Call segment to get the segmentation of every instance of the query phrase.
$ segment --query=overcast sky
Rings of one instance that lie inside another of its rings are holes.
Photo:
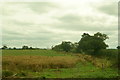
[[[13,46],[20,47],[26,45],[34,47],[43,47],[47,48],[60,43],[63,41],[66,41],[77,42],[81,39],[81,35],[85,32],[90,34],[92,35],[97,32],[105,33],[109,36],[109,40],[105,41],[109,46],[109,48],[115,48],[118,44],[118,2],[112,1],[97,0],[93,0],[77,1],[72,0],[70,1],[56,1],[36,2],[7,2],[2,5],[2,10],[0,14],[2,18],[2,23],[0,23],[1,26],[2,24],[2,33],[3,39],[2,43],[11,47],[15,47]]]

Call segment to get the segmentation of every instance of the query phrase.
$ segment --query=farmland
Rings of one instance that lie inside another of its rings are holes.
[[[118,68],[112,67],[113,65],[112,61],[104,57],[105,58],[101,58],[85,54],[74,53],[58,52],[51,50],[2,50],[2,58],[3,78],[23,78],[44,78],[42,77],[49,78],[113,78],[117,76],[118,76],[117,69]]]

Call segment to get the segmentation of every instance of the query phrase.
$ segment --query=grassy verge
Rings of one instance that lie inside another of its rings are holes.
[[[28,78],[44,78],[42,77],[49,78],[113,78],[117,76],[118,74],[117,75],[117,70],[109,68],[105,68],[103,71],[101,68],[96,67],[90,63],[86,63],[86,65],[81,64],[83,63],[79,63],[73,68],[68,68],[52,69],[44,69],[43,71],[39,72],[33,72],[28,70],[16,72],[13,73],[17,75],[13,75],[9,77],[12,78],[10,77],[17,78],[25,78],[23,77]]]

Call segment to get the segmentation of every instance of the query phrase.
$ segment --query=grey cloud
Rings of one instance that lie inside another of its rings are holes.
[[[116,2],[107,2],[109,3],[104,3],[104,4],[98,7],[98,8],[100,11],[110,15],[117,16],[118,14],[118,3]]]
[[[98,25],[100,24],[92,24],[92,21],[91,24],[87,23],[87,22],[83,24],[83,22],[78,22],[80,23],[76,22],[78,23],[73,24],[75,23],[64,23],[58,24],[54,25],[56,24],[53,25],[55,28],[67,30],[80,31],[104,31],[109,30],[110,31],[117,30],[117,26],[105,26],[104,24]]]
[[[81,19],[79,15],[72,14],[68,14],[66,15],[65,15],[59,18],[58,19],[63,22],[68,23],[72,23],[79,22]]]
[[[98,17],[97,19],[97,16],[84,16],[73,14],[67,14],[63,16],[62,16],[58,18],[57,19],[62,23],[57,23],[52,25],[50,25],[59,29],[71,30],[78,31],[107,31],[105,30],[113,31],[117,30],[117,22],[115,23],[114,21],[112,25],[107,25],[109,24],[106,25],[105,24],[109,19],[109,17]],[[112,23],[109,23],[110,24]]]
[[[3,44],[7,44],[13,46],[21,46],[25,44],[32,46],[41,47],[50,47],[59,43],[62,41],[66,41],[77,42],[79,41],[83,32],[87,32],[91,34],[93,34],[96,32],[101,32],[106,34],[111,37],[110,38],[107,42],[110,46],[110,47],[114,47],[117,45],[115,41],[117,41],[117,22],[114,22],[117,20],[111,20],[111,22],[109,22],[109,19],[112,15],[112,17],[116,17],[112,19],[117,19],[116,14],[117,13],[113,10],[116,8],[109,6],[115,6],[110,3],[106,5],[107,4],[102,4],[100,7],[96,6],[95,9],[97,9],[101,15],[104,13],[108,14],[106,18],[106,16],[99,17],[96,15],[92,16],[88,14],[83,16],[84,15],[75,14],[75,13],[67,12],[67,9],[70,9],[74,11],[74,9],[68,8],[70,7],[64,9],[60,7],[62,4],[51,2],[32,2],[28,3],[13,3],[17,5],[10,5],[15,7],[19,5],[20,8],[20,6],[23,7],[19,9],[23,9],[26,10],[28,9],[34,13],[27,13],[30,14],[27,18],[30,17],[30,19],[32,19],[31,16],[32,14],[33,18],[35,15],[40,16],[39,18],[41,18],[41,13],[46,18],[48,17],[48,19],[45,19],[42,16],[43,20],[49,20],[45,22],[41,21],[40,24],[38,20],[37,23],[33,22],[33,20],[32,20],[26,19],[26,17],[22,19],[16,16],[18,15],[22,15],[20,14],[19,14],[19,10],[15,9],[17,10],[13,11],[13,15],[10,16],[9,13],[11,14],[12,13],[11,10],[5,8],[6,15],[9,15],[7,16],[9,17],[4,17],[4,21],[3,34]],[[15,17],[14,15],[18,11],[18,13]],[[22,13],[23,16],[23,17],[27,14]],[[49,12],[51,12],[53,13],[49,15]],[[49,23],[50,19],[52,21]],[[58,20],[56,21],[54,23],[54,20]],[[82,6],[78,6],[78,8],[80,7]],[[14,18],[14,19],[12,18],[13,16]],[[36,17],[34,18],[35,20],[36,18]],[[89,6],[92,7],[94,6]],[[22,10],[20,11],[22,12]],[[55,10],[57,11],[54,11]],[[93,12],[94,14],[94,11]],[[57,13],[59,14],[56,14]],[[24,20],[25,19],[25,22]],[[112,42],[114,43],[111,43]]]
[[[33,2],[35,3],[31,2],[33,3],[27,3],[30,9],[35,12],[38,13],[45,13],[51,11],[51,10],[56,8],[59,7],[55,4],[51,2]]]
[[[52,10],[52,9],[56,9],[60,7],[59,6],[52,2],[6,2],[2,7],[2,9],[0,13],[3,15],[6,15],[11,16],[17,13],[16,11],[17,9],[16,10],[17,7],[15,6],[18,6],[21,7],[19,6],[24,7],[24,9],[29,9],[34,12],[39,14],[44,13],[46,13]]]

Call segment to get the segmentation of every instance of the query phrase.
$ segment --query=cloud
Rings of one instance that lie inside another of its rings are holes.
[[[112,1],[106,2],[108,1],[104,1],[99,4],[94,4],[90,5],[92,6],[98,10],[99,11],[105,14],[113,16],[118,16],[118,1]]]
[[[3,11],[0,15],[2,15],[2,21],[3,26],[2,30],[3,34],[2,33],[3,39],[3,44],[8,44],[6,45],[20,47],[23,45],[28,45],[36,47],[50,47],[53,45],[59,44],[60,42],[65,40],[68,41],[77,42],[80,40],[81,36],[84,32],[86,32],[92,35],[97,32],[101,32],[107,34],[110,38],[110,39],[106,41],[110,46],[110,48],[115,48],[117,45],[117,38],[118,40],[117,33],[117,25],[118,27],[117,20],[116,7],[117,3],[113,2],[103,3],[105,1],[93,2],[88,1],[78,2],[72,1],[65,3],[67,2],[58,1],[60,2],[55,1],[57,2],[10,2],[4,3],[3,8],[2,6]]]

